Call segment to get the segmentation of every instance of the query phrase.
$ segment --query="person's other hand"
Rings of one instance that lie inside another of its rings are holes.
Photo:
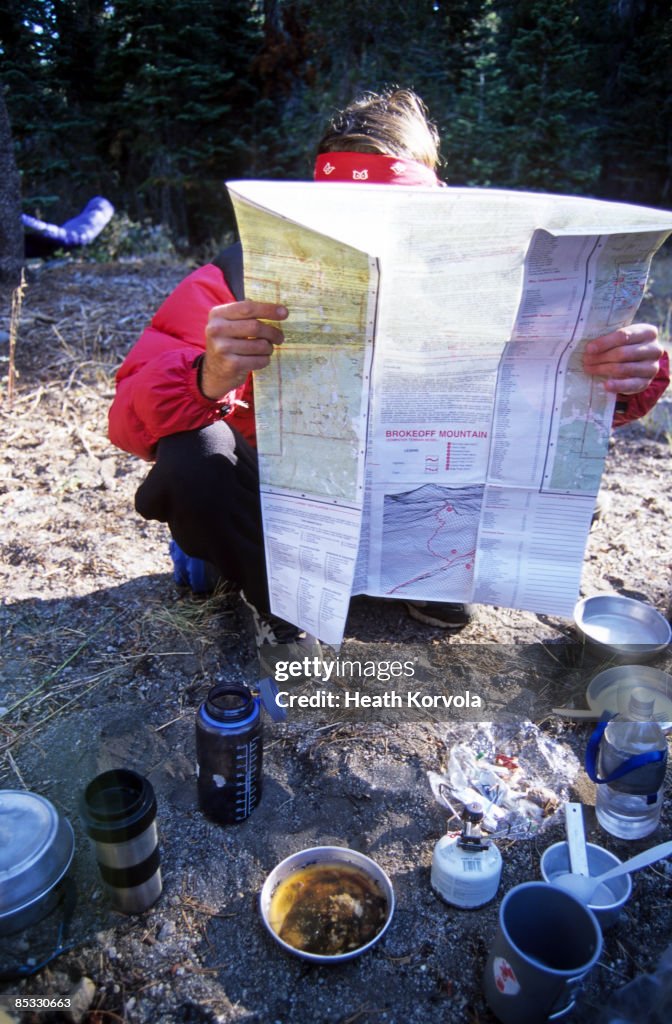
[[[660,358],[664,351],[658,339],[658,331],[655,326],[647,324],[633,324],[592,340],[586,345],[583,363],[584,368],[587,373],[604,378],[604,387],[608,392],[624,394],[635,394],[644,390],[658,373]]]
[[[281,329],[266,321],[283,321],[289,313],[283,305],[245,300],[214,307],[210,312],[206,329],[206,351],[201,365],[200,388],[205,397],[218,400],[233,389],[242,385],[250,371],[262,369],[268,365],[275,346],[283,343],[283,334]]]

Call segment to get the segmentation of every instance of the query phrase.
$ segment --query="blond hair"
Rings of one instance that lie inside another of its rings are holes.
[[[427,110],[423,101],[410,89],[391,89],[381,93],[367,92],[358,97],[333,119],[318,145],[318,153],[339,152],[351,152],[376,153],[389,156],[415,160],[434,170],[438,166],[440,139],[436,127],[428,118]]]

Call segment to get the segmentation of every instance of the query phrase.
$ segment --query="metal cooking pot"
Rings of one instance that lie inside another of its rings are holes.
[[[59,885],[67,872],[74,854],[74,836],[72,826],[46,798],[31,792],[0,789],[0,935],[9,935],[36,923],[53,909],[59,898]]]
[[[664,652],[672,639],[672,628],[663,615],[647,603],[614,593],[605,593],[586,598],[577,603],[574,610],[574,622],[579,635],[596,654],[629,663],[641,663],[649,661]]]

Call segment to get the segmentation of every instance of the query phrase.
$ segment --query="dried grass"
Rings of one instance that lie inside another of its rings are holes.
[[[157,306],[189,269],[177,264],[88,265],[70,260],[31,269],[15,295],[10,316],[10,360],[4,390],[7,400],[0,404],[0,515],[0,575],[6,606],[0,609],[0,635],[7,660],[16,665],[3,684],[0,719],[0,774],[20,778],[16,752],[26,740],[34,741],[48,724],[78,708],[90,707],[101,689],[110,695],[149,668],[197,657],[219,637],[236,635],[230,621],[222,628],[225,597],[219,594],[208,601],[176,600],[170,589],[154,601],[119,609],[113,588],[129,574],[116,566],[118,552],[163,548],[164,527],[141,526],[132,511],[132,492],[145,470],[140,462],[113,449],[107,437],[107,412],[118,366]],[[99,593],[99,607],[79,606],[76,594]]]

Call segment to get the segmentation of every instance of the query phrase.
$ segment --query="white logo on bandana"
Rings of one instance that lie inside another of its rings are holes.
[[[404,173],[405,169],[405,165],[402,163],[396,163],[390,166],[391,171],[396,175],[400,175]]]
[[[365,169],[360,171],[353,170],[353,180],[368,180],[368,171],[369,170]]]
[[[330,175],[335,170],[335,166],[327,162],[323,167],[323,173]]]

